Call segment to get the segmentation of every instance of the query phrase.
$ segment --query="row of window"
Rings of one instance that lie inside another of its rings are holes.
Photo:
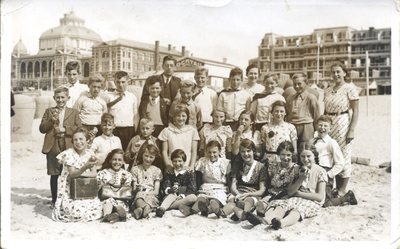
[[[136,59],[149,61],[153,62],[154,60],[154,55],[152,54],[138,53],[137,51],[133,52],[133,53],[122,50],[122,58],[131,58],[132,54],[133,55],[133,59]],[[108,51],[103,51],[102,56],[102,58],[109,58],[110,56]],[[111,56],[113,58],[115,57],[115,53],[113,50]],[[98,55],[96,52],[96,56]]]

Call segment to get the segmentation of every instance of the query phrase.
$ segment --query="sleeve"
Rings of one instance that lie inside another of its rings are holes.
[[[174,110],[176,105],[177,105],[179,100],[174,100],[171,104],[169,111],[169,112],[168,116],[171,117],[172,117],[173,111]],[[172,120],[171,121],[172,123]]]
[[[130,186],[132,184],[133,178],[131,173],[127,171],[124,171],[124,172],[126,175],[126,180],[124,184],[124,186]]]
[[[158,168],[154,166],[156,169],[156,174],[155,181],[157,181],[157,180],[161,182],[163,178],[162,171]]]
[[[52,121],[51,120],[53,119],[51,119],[53,115],[51,113],[52,108],[47,108],[49,109],[46,109],[43,115],[40,126],[39,127],[39,131],[42,133],[46,133],[53,129],[54,127],[54,125]]]
[[[165,173],[165,176],[163,180],[163,189],[165,192],[166,195],[167,193],[167,188],[171,188],[172,186],[173,176],[172,174],[173,172],[167,170]]]
[[[192,141],[199,141],[200,139],[199,135],[196,129],[194,127],[192,130],[193,135],[192,133]]]
[[[330,179],[331,178],[332,178],[338,174],[343,170],[344,166],[344,158],[340,148],[338,144],[335,140],[332,139],[330,145],[330,150],[332,154],[333,160],[333,166],[327,173]]]
[[[138,167],[136,166],[134,166],[131,170],[130,172],[132,176],[132,180],[133,182],[137,182],[138,176]]]
[[[105,113],[107,113],[108,109],[107,108],[107,104],[104,99],[100,99],[102,100],[101,103],[103,111],[103,115]]]
[[[213,90],[211,88],[210,98],[211,96],[211,101],[213,108],[213,110],[215,110],[217,105],[218,98],[217,93]]]
[[[205,161],[204,158],[200,158],[195,164],[195,171],[198,171],[204,174],[205,173],[204,162]]]
[[[97,175],[97,181],[99,185],[103,185],[107,183],[108,181],[107,177],[107,173],[104,171],[106,170],[102,170],[98,172]]]
[[[138,100],[134,94],[132,93],[133,97],[132,95],[133,101],[133,107],[132,105],[133,111],[134,119],[133,121],[135,129],[137,129],[139,122],[138,105]]]
[[[267,128],[264,126],[262,126],[260,134],[260,138],[262,143],[265,143],[266,141],[266,137],[267,131],[266,133]]]
[[[79,113],[77,110],[73,109],[68,109],[72,112],[69,118],[71,118],[73,119],[69,122],[64,122],[65,131],[65,135],[71,137],[73,133],[77,128],[82,126],[81,121],[79,117]]]
[[[224,109],[224,104],[223,106],[224,100],[224,94],[222,93],[221,92],[217,100],[217,102],[216,109],[219,110],[226,112],[227,110]]]
[[[263,165],[263,164],[259,162],[260,167],[259,176],[259,182],[266,181],[268,179],[267,175],[267,171],[265,165]]]
[[[73,107],[73,109],[75,109],[80,113],[84,98],[84,96],[79,96],[79,97],[75,103]]]
[[[260,131],[256,130],[254,133],[254,139],[255,145],[257,145],[262,144],[261,135]]]
[[[79,169],[80,167],[79,168],[78,158],[72,153],[73,149],[71,148],[60,153],[56,158],[57,158],[59,163],[67,166],[72,166]]]
[[[195,194],[196,190],[196,188],[195,175],[193,171],[187,171],[187,189],[186,196],[187,196],[191,194]]]
[[[231,170],[229,174],[229,175],[231,178],[236,177],[237,177],[238,173],[239,173],[240,169],[238,161],[242,161],[240,160],[236,160],[236,162],[232,165]]]
[[[90,149],[94,152],[92,153],[97,154],[98,150],[99,150],[99,146],[97,136],[93,141],[92,146],[91,144]]]
[[[258,103],[258,100],[254,100],[256,101],[251,102],[251,106],[250,109],[253,114],[256,115]]]
[[[196,104],[197,109],[196,118],[197,125],[197,129],[200,129],[203,125],[202,117],[202,113],[200,105]]]
[[[326,182],[327,184],[328,180],[327,174],[325,170],[318,166],[320,170],[319,174],[318,175],[318,182]]]
[[[317,98],[309,98],[309,103],[310,113],[314,121],[314,125],[317,121],[317,120],[321,114],[320,111],[319,104]]]
[[[168,141],[168,136],[169,138],[168,133],[168,127],[167,127],[163,129],[160,133],[158,137],[159,140],[162,141]]]
[[[151,76],[147,78],[143,87],[141,99],[140,101],[142,102],[143,101],[150,95],[148,91],[149,81],[150,78],[154,76]]]
[[[350,101],[353,100],[358,100],[359,98],[359,97],[356,87],[352,86],[350,86],[347,93],[348,98]]]
[[[200,130],[199,135],[200,139],[199,150],[205,150],[205,140],[204,131],[204,127]]]
[[[132,138],[129,143],[125,152],[124,156],[125,162],[130,163],[132,161],[132,157],[134,156],[132,152],[132,147],[134,146],[135,142],[135,140],[136,136]]]
[[[223,130],[227,137],[228,138],[232,138],[233,136],[233,132],[230,126],[224,126]]]
[[[296,129],[294,125],[288,123],[290,127],[289,126],[290,134],[291,141],[294,141],[298,139],[297,134],[297,133]]]

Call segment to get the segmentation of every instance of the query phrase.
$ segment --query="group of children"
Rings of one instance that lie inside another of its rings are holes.
[[[65,69],[70,85],[57,88],[54,92],[56,106],[46,110],[40,126],[40,131],[46,134],[42,152],[46,154],[52,197],[53,219],[68,222],[101,219],[105,222],[124,221],[131,216],[137,219],[147,218],[151,212],[162,218],[167,210],[178,209],[185,216],[201,213],[204,217],[212,213],[220,217],[227,217],[239,221],[248,220],[254,224],[270,224],[277,229],[291,225],[302,219],[315,216],[322,206],[337,206],[345,203],[358,204],[352,191],[340,197],[333,187],[335,176],[346,171],[339,145],[328,135],[333,120],[327,115],[320,115],[317,98],[307,91],[307,77],[303,74],[294,74],[293,79],[296,93],[286,99],[275,90],[278,83],[277,75],[273,73],[266,74],[262,85],[258,84],[258,68],[254,64],[246,68],[248,83],[243,83],[243,71],[238,68],[232,69],[229,76],[230,86],[218,94],[206,86],[208,79],[208,69],[200,66],[195,69],[195,82],[183,79],[175,96],[171,94],[173,86],[165,88],[166,75],[152,76],[147,80],[140,103],[135,95],[127,91],[129,76],[125,71],[115,73],[116,92],[103,91],[105,81],[99,74],[90,77],[88,88],[76,81],[80,71],[78,62],[69,62]],[[135,195],[131,201],[124,201],[111,198],[101,201],[97,198],[86,200],[72,200],[69,190],[70,177],[97,177],[98,185],[131,186]],[[165,56],[163,65],[176,64],[175,58]]]

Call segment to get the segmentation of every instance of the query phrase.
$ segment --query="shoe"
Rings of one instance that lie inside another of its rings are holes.
[[[179,206],[179,211],[185,216],[189,216],[195,213],[195,211],[190,207],[186,205],[183,204]]]
[[[218,217],[222,216],[221,215],[220,203],[217,201],[213,199],[211,199],[210,202],[210,207],[212,211],[213,214],[214,212],[217,216]]]
[[[350,205],[357,205],[358,203],[358,202],[353,191],[350,190],[342,197],[345,198],[346,201],[350,203]]]
[[[50,205],[50,209],[54,209],[55,205],[55,203],[53,201]]]
[[[142,213],[143,218],[147,218],[150,212],[152,212],[152,208],[148,205],[146,205],[143,209],[143,215]]]
[[[141,208],[136,208],[133,212],[132,216],[137,220],[141,219],[143,214],[143,209]]]
[[[255,226],[261,224],[267,224],[267,223],[263,218],[258,216],[259,215],[254,215],[254,214],[250,212],[246,212],[245,214],[247,219],[251,224]]]
[[[261,201],[257,202],[256,206],[256,210],[257,216],[264,217],[265,217],[265,210],[266,212],[264,205],[265,204]]]
[[[234,221],[239,221],[239,218],[235,215],[237,214],[233,214],[230,219]]]
[[[243,210],[245,205],[245,202],[243,201],[237,201],[236,206],[239,208]]]
[[[163,218],[163,214],[164,215],[166,210],[164,210],[166,209],[162,207],[158,207],[156,210],[156,216],[161,218],[162,216]]]
[[[278,218],[274,218],[271,220],[272,226],[273,228],[277,230],[281,229],[281,220]]]
[[[117,214],[118,214],[120,219],[119,220],[123,222],[126,222],[127,217],[125,209],[121,206],[115,206],[114,209],[115,209]]]
[[[116,213],[112,213],[107,215],[100,221],[106,223],[108,222],[111,223],[111,224],[116,222],[120,220],[120,218],[118,214]]]
[[[338,196],[338,189],[334,188],[333,190],[332,188],[332,194],[333,198],[337,198]]]
[[[239,221],[243,221],[246,220],[246,216],[244,210],[241,209],[237,207],[234,207],[233,212],[234,210],[235,215],[238,217]]]
[[[207,203],[203,202],[204,201],[199,201],[198,203],[198,207],[201,212],[202,217],[203,216],[208,217],[208,208]]]

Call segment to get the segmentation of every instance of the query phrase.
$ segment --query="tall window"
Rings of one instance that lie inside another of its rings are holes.
[[[135,50],[135,52],[133,52],[133,57],[134,59],[138,59],[138,54]]]

